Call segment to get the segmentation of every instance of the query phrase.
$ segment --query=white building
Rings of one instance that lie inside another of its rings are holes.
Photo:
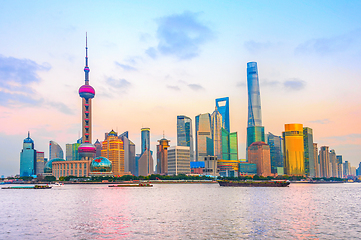
[[[169,148],[168,149],[168,175],[189,174],[190,172],[190,147],[184,146],[173,146]]]

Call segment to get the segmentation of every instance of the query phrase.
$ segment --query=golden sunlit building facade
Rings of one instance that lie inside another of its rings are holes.
[[[285,132],[283,132],[284,146],[284,170],[286,175],[305,175],[304,156],[304,152],[303,129],[303,124],[285,124]]]
[[[123,140],[119,139],[116,132],[112,130],[107,134],[105,139],[102,143],[101,157],[104,157],[110,160],[112,165],[112,171],[114,176],[121,176],[125,174],[124,169],[124,155]]]

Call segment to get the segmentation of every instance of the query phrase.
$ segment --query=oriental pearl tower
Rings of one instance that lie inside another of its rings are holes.
[[[79,94],[82,99],[82,144],[78,147],[78,151],[80,156],[82,160],[86,160],[91,161],[94,157],[96,150],[95,146],[91,143],[92,139],[92,113],[91,102],[95,95],[95,91],[93,87],[89,85],[89,74],[90,70],[88,66],[88,57],[87,38],[86,34],[86,54],[85,61],[86,65],[84,69],[85,75],[85,84],[79,88]]]

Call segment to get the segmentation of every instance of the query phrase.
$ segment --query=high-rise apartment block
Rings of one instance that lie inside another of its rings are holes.
[[[179,115],[178,117],[177,115],[177,146],[186,146],[190,147],[190,155],[191,161],[194,161],[194,149],[193,136],[192,119],[188,117],[183,115]]]
[[[303,129],[303,124],[285,124],[285,132],[283,132],[284,146],[284,169],[286,175],[305,175],[304,160],[304,152]]]
[[[314,159],[314,170],[313,170],[315,174],[314,178],[315,177],[319,177],[320,175],[320,167],[318,155],[318,150],[317,143],[313,143],[313,149],[314,155],[313,153]]]
[[[329,167],[331,168],[329,170],[331,177],[338,177],[338,168],[337,164],[336,153],[334,149],[331,149],[329,153],[330,163]]]
[[[330,162],[329,151],[329,147],[327,146],[322,146],[321,145],[319,154],[320,170],[320,177],[327,178],[331,177],[330,168]]]

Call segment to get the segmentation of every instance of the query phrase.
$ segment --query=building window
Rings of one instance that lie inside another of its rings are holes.
[[[73,170],[71,170],[71,175],[73,175]]]

